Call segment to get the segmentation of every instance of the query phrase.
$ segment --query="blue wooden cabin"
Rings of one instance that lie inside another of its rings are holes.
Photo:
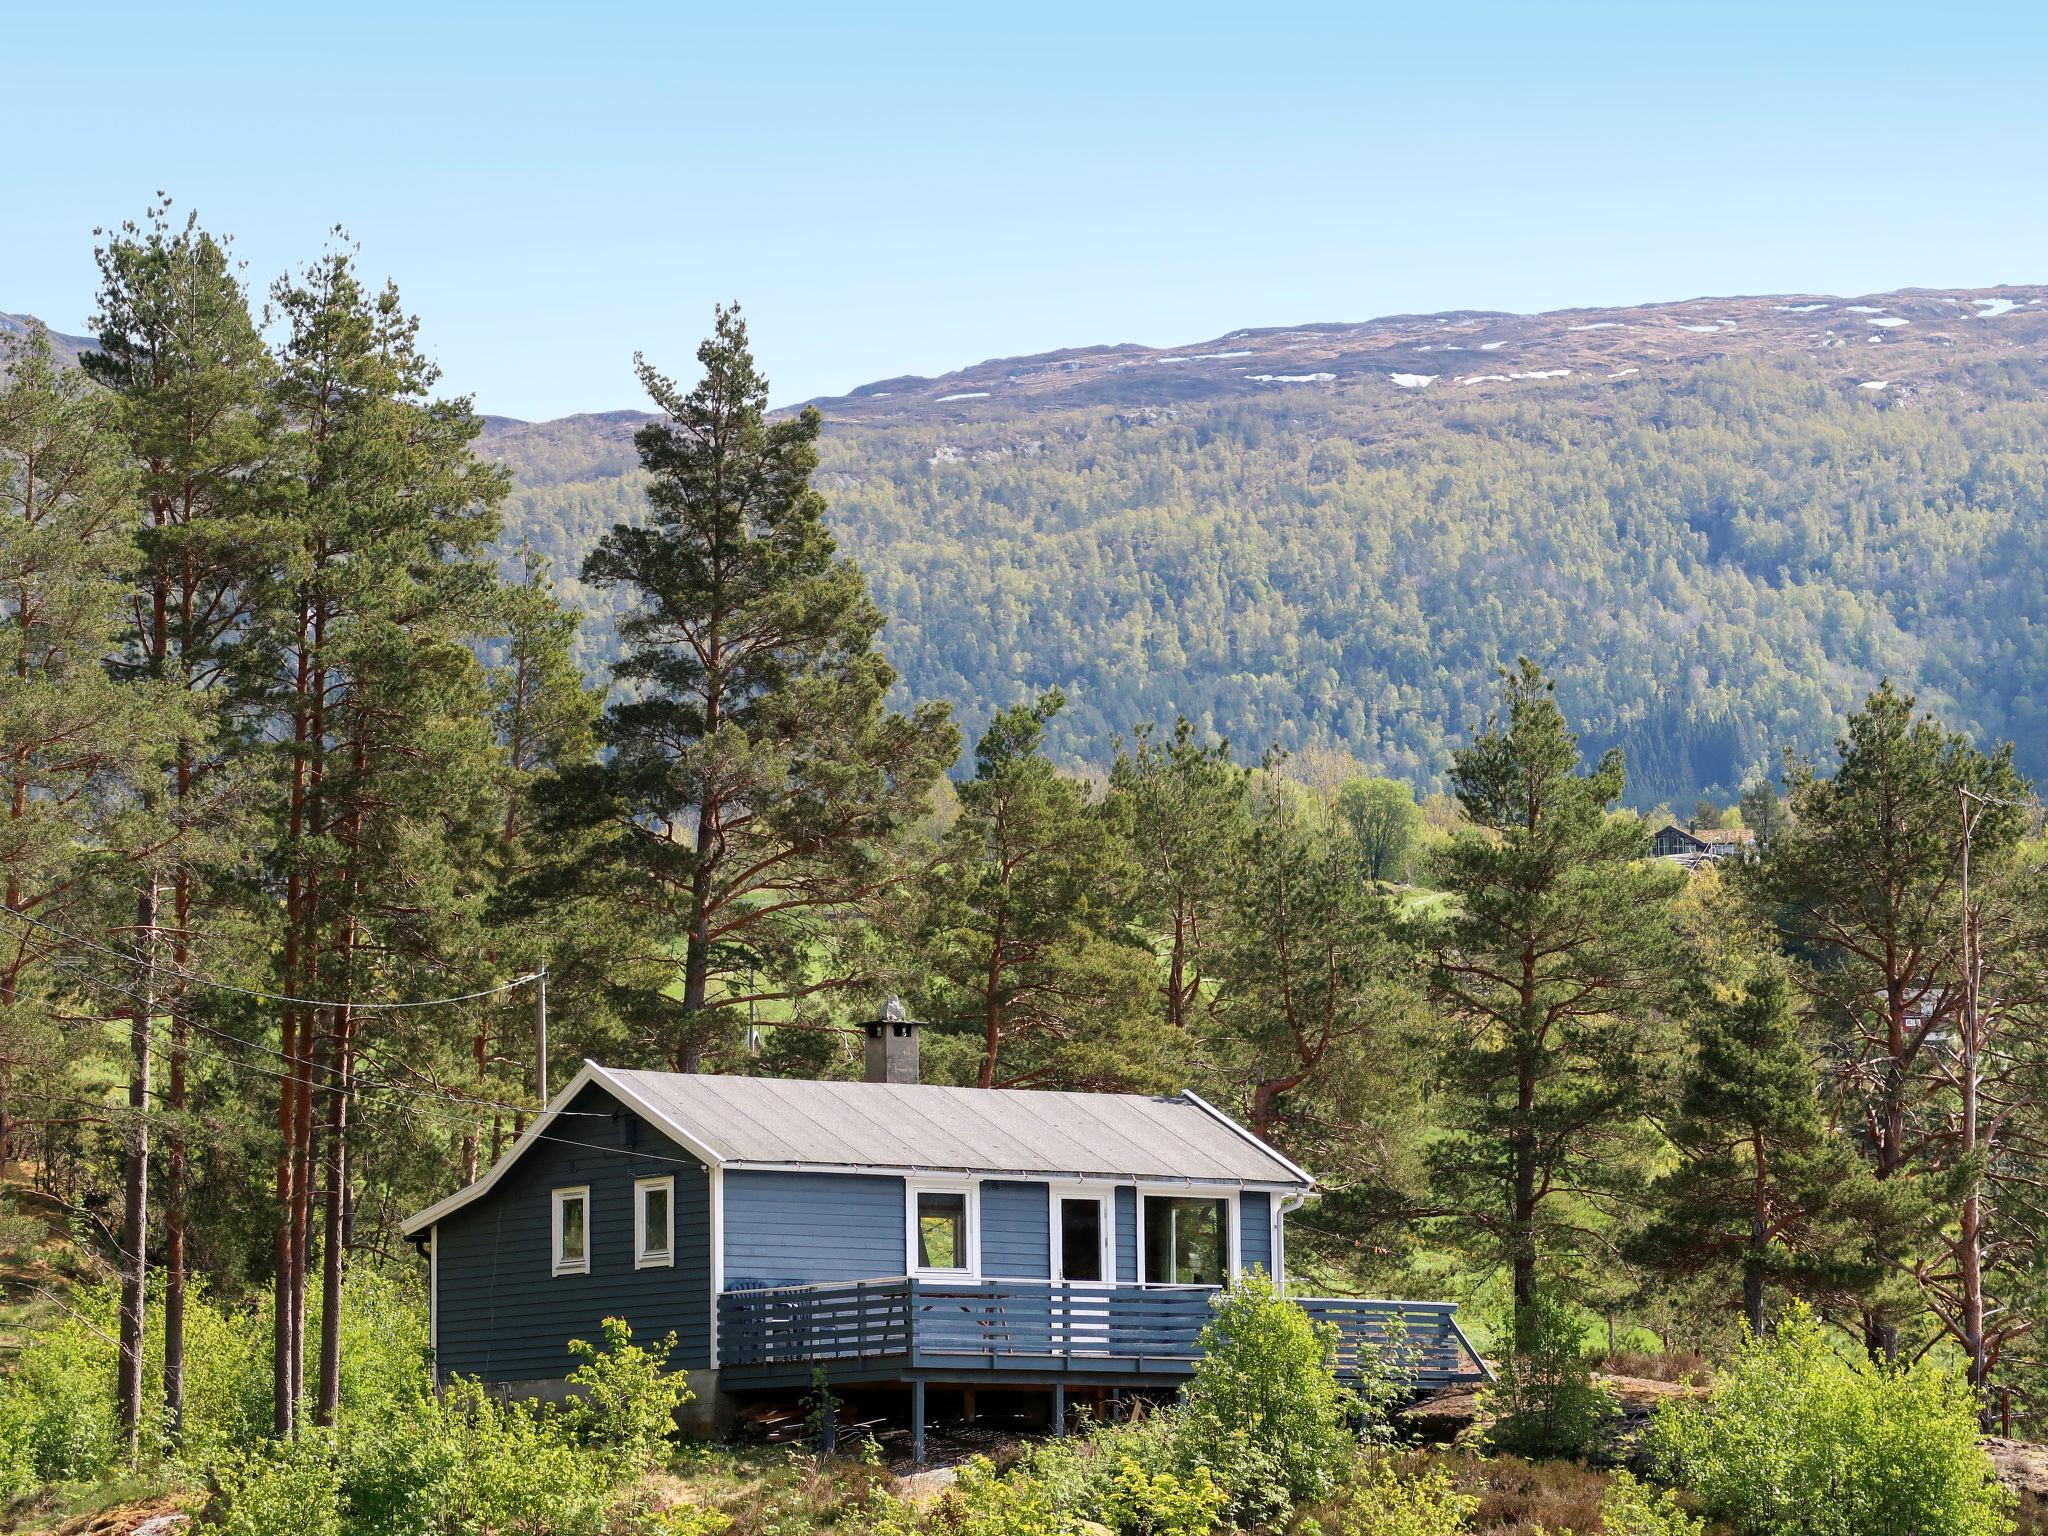
[[[834,1386],[907,1386],[920,1460],[926,1386],[1049,1389],[1058,1426],[1067,1389],[1171,1387],[1190,1373],[1212,1290],[1254,1267],[1285,1276],[1286,1218],[1314,1190],[1311,1176],[1191,1092],[1178,1097],[954,1088],[916,1083],[916,1025],[893,1020],[870,1027],[868,1081],[832,1082],[613,1070],[588,1062],[484,1178],[411,1218],[404,1227],[431,1265],[431,1336],[437,1377],[471,1376],[523,1395],[559,1395],[573,1338],[597,1339],[604,1317],[623,1317],[641,1342],[673,1330],[697,1394],[695,1429],[712,1429],[740,1397],[807,1386],[821,1365]],[[1417,1387],[1483,1380],[1484,1368],[1444,1303],[1297,1298],[1310,1313],[1339,1327],[1344,1365],[1395,1337]]]

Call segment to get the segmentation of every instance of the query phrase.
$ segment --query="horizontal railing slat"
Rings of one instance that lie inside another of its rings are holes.
[[[989,1361],[1063,1361],[1069,1367],[1113,1369],[1122,1361],[1191,1363],[1200,1356],[1199,1338],[1211,1315],[1210,1288],[1070,1285],[1054,1282],[935,1282],[893,1277],[885,1280],[726,1292],[719,1299],[720,1361],[733,1366],[767,1366],[895,1356],[972,1357]],[[1344,1373],[1382,1366],[1405,1373],[1420,1385],[1480,1379],[1484,1370],[1455,1324],[1455,1307],[1444,1303],[1306,1298],[1299,1302],[1313,1320],[1336,1328],[1336,1364]]]

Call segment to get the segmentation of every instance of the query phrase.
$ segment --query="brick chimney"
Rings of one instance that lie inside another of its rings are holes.
[[[917,1022],[910,1020],[900,999],[892,997],[880,1011],[880,1017],[866,1025],[865,1080],[872,1083],[892,1083],[915,1084],[919,1081],[919,1043]]]

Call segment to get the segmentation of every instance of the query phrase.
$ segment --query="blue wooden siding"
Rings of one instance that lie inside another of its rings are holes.
[[[979,1212],[982,1274],[991,1278],[1050,1279],[1049,1199],[1047,1185],[1041,1182],[989,1180],[981,1184]]]
[[[733,1170],[724,1175],[724,1232],[725,1284],[728,1289],[833,1282],[899,1276],[906,1272],[907,1236],[905,1183],[901,1177],[851,1174]]]
[[[1262,1268],[1270,1275],[1273,1269],[1270,1195],[1263,1191],[1245,1191],[1240,1194],[1239,1207],[1241,1230],[1239,1241],[1239,1257],[1242,1269]]]
[[[680,1341],[670,1363],[687,1368],[707,1365],[711,1309],[708,1173],[702,1164],[593,1085],[569,1106],[578,1114],[556,1123],[563,1139],[536,1142],[489,1193],[437,1223],[437,1370],[492,1381],[528,1381],[564,1377],[576,1366],[566,1347],[572,1338],[598,1341],[605,1317],[622,1317],[643,1344],[674,1329]],[[640,1271],[633,1266],[634,1180],[662,1174],[675,1176],[675,1265]],[[589,1186],[589,1274],[553,1275],[551,1190],[571,1186]]]
[[[1116,1260],[1116,1277],[1121,1283],[1136,1283],[1139,1279],[1140,1255],[1137,1226],[1137,1194],[1134,1186],[1118,1186],[1114,1192],[1114,1213]]]

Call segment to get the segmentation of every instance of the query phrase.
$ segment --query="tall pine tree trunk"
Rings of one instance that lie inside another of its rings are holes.
[[[1963,862],[1964,979],[1960,1082],[1961,1137],[1957,1157],[1966,1164],[1975,1162],[1982,1150],[1981,1120],[1982,1072],[1978,986],[1980,979],[1978,917],[1969,900],[1969,803],[1966,791],[1963,798],[1964,825]],[[1960,1214],[1956,1244],[1960,1298],[1961,1346],[1966,1357],[1969,1384],[1980,1394],[1980,1413],[1989,1429],[1988,1375],[1989,1361],[1985,1328],[1982,1191],[1984,1175],[1980,1168],[1973,1172]]]
[[[1764,1327],[1766,1261],[1769,1238],[1769,1175],[1768,1152],[1763,1131],[1757,1130],[1752,1137],[1753,1175],[1750,1231],[1743,1264],[1744,1309],[1748,1328],[1753,1336],[1761,1338]]]
[[[344,1006],[335,1010],[337,1017],[330,1046],[325,1152],[322,1251],[322,1317],[314,1422],[322,1426],[333,1426],[338,1408],[341,1370],[340,1347],[343,1272],[345,1259],[348,1173],[347,1127],[352,1065],[353,1009]],[[349,969],[344,961],[341,976],[346,977]]]
[[[189,1152],[184,1120],[188,1104],[187,1063],[188,1031],[183,980],[175,984],[171,1001],[172,1042],[167,1103],[170,1115],[165,1175],[163,1266],[165,1270],[163,1370],[166,1415],[173,1444],[182,1439],[184,1414],[186,1277],[186,1214]],[[189,957],[188,928],[191,904],[191,876],[183,869],[174,877],[172,963],[179,978],[185,974]],[[181,786],[188,783],[189,767],[181,755],[179,770]]]
[[[1513,1302],[1518,1318],[1536,1298],[1537,1246],[1536,1242],[1537,1168],[1536,1102],[1538,1082],[1538,1047],[1536,1043],[1536,961],[1533,951],[1525,949],[1522,958],[1519,1037],[1515,1043],[1517,1074],[1517,1110],[1513,1136],[1509,1242]]]
[[[147,957],[141,990],[132,1007],[131,1045],[132,1055],[124,1158],[125,1196],[117,1373],[117,1417],[130,1464],[139,1457],[147,1274],[149,1133],[147,1115],[151,1089],[152,1017],[155,1006],[155,934],[158,912],[159,884],[153,872],[137,897],[137,932],[142,936]]]

